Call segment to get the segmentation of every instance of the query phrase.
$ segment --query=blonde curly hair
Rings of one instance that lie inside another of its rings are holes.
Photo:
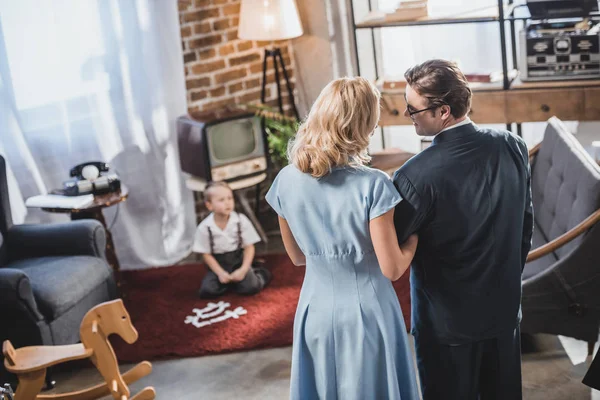
[[[322,91],[312,107],[306,119],[299,128],[294,140],[290,141],[288,148],[288,158],[300,171],[308,173],[317,178],[327,175],[333,167],[349,165],[354,166],[366,165],[371,159],[367,152],[370,137],[377,125],[380,115],[380,93],[372,83],[363,77],[345,77],[330,82]]]

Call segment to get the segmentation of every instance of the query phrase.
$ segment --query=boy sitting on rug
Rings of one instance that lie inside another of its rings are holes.
[[[212,298],[222,295],[230,286],[239,294],[250,295],[258,293],[270,282],[272,275],[266,268],[252,265],[255,252],[254,244],[261,241],[255,229],[247,217],[234,211],[234,201],[232,189],[224,182],[208,182],[204,192],[205,204],[211,214],[200,223],[196,231],[193,247],[193,251],[202,254],[209,270],[202,282],[198,295],[202,298]]]

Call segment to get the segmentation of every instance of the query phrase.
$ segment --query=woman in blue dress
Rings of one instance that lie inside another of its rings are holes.
[[[324,88],[289,148],[290,165],[281,170],[265,198],[279,216],[280,229],[286,250],[295,265],[306,265],[306,272],[295,317],[291,380],[291,399],[361,400],[368,399],[419,399],[411,353],[399,301],[390,281],[398,279],[409,267],[417,245],[417,239],[414,235],[404,244],[398,246],[393,220],[394,207],[402,200],[389,178],[384,172],[364,166],[369,160],[367,148],[380,116],[379,91],[365,78],[342,78],[332,82]]]

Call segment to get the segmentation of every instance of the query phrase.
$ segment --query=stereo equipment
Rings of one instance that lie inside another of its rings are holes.
[[[598,0],[527,0],[526,4],[532,19],[554,19],[563,18],[584,17],[589,15],[590,13],[598,11]]]
[[[572,79],[600,78],[600,37],[599,33],[600,25],[593,25],[589,22],[583,23],[569,22],[550,22],[532,23],[520,32],[520,40],[521,56],[519,60],[520,77],[524,81],[559,80]]]

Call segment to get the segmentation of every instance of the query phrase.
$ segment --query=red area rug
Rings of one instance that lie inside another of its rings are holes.
[[[273,272],[273,280],[267,288],[257,295],[248,297],[230,293],[212,301],[197,298],[197,292],[206,268],[199,263],[152,269],[122,272],[126,307],[139,334],[139,341],[129,346],[113,334],[111,339],[120,362],[133,362],[152,359],[203,355],[291,345],[294,315],[305,271],[304,267],[295,267],[286,255],[264,256],[266,266]],[[408,273],[393,284],[399,297],[407,328],[410,324],[410,298]],[[202,318],[195,313],[194,309],[203,309]],[[214,303],[214,309],[210,309],[209,303]]]

